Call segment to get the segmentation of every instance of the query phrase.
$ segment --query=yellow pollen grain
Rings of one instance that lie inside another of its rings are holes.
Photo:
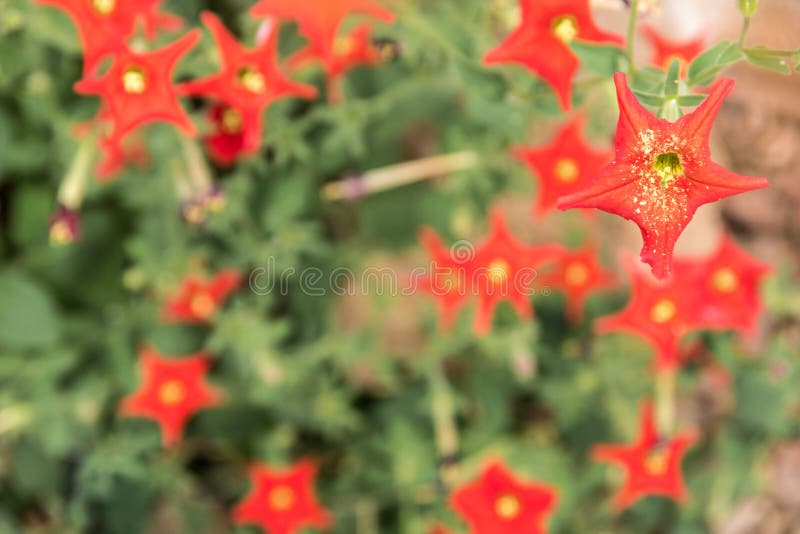
[[[237,75],[237,78],[240,84],[248,91],[255,94],[260,94],[266,92],[266,79],[262,73],[256,69],[251,67],[245,67],[240,69]]]
[[[572,42],[577,36],[579,32],[577,21],[573,15],[563,15],[555,18],[551,25],[551,31],[553,35],[563,43],[568,44]]]
[[[91,4],[93,10],[97,13],[101,15],[109,15],[115,11],[116,7],[116,0],[92,0]]]
[[[732,293],[737,290],[740,284],[740,279],[736,272],[732,269],[728,267],[724,267],[716,270],[712,276],[712,285],[719,293],[728,294]]]
[[[521,509],[521,504],[518,498],[512,494],[504,494],[497,499],[494,504],[494,509],[497,516],[504,520],[513,520],[519,516]]]
[[[285,485],[279,485],[271,490],[268,495],[268,505],[270,509],[277,511],[286,511],[293,507],[296,500],[295,492],[289,487]]]
[[[583,262],[572,262],[565,268],[564,276],[566,283],[571,286],[584,286],[588,281],[590,274],[588,267]]]
[[[650,311],[650,317],[652,321],[658,324],[665,324],[673,320],[677,314],[677,308],[674,302],[669,299],[662,299],[653,306]]]
[[[163,405],[172,406],[182,402],[186,397],[186,390],[184,385],[178,380],[170,380],[165,382],[159,387],[158,394],[158,398]]]
[[[563,183],[573,183],[579,178],[580,170],[578,163],[573,158],[562,158],[556,161],[554,168],[554,174],[559,181]]]
[[[135,66],[130,66],[123,71],[122,78],[122,84],[125,92],[131,94],[143,94],[147,89],[147,79],[145,71],[141,67]]]
[[[243,128],[243,119],[241,114],[237,109],[230,107],[225,107],[221,114],[220,123],[222,132],[229,135],[235,135],[241,133]]]
[[[510,267],[509,263],[506,260],[498,258],[490,263],[488,269],[488,277],[492,284],[497,285],[507,281],[509,275]]]
[[[202,292],[192,297],[190,304],[190,308],[193,314],[202,319],[208,319],[215,313],[217,306],[213,298],[208,293]]]

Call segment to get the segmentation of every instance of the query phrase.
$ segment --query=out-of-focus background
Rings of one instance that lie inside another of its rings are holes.
[[[516,2],[509,0],[386,0],[398,19],[393,25],[376,24],[375,35],[399,43],[399,58],[347,73],[341,102],[286,100],[269,107],[262,150],[229,167],[203,155],[202,167],[224,197],[224,206],[199,218],[186,217],[188,171],[175,129],[154,124],[144,136],[148,162],[126,168],[110,182],[91,180],[77,214],[80,238],[67,245],[52,244],[47,227],[58,208],[59,187],[79,151],[78,126],[97,112],[97,99],[75,95],[73,85],[81,76],[80,48],[74,27],[64,14],[27,0],[0,0],[0,404],[0,532],[63,533],[178,533],[256,532],[252,527],[233,525],[230,511],[250,490],[247,468],[254,461],[280,466],[311,457],[319,467],[315,491],[336,519],[332,532],[425,534],[436,521],[463,533],[467,526],[447,505],[451,490],[474,479],[488,458],[502,458],[519,476],[558,487],[559,502],[549,523],[551,532],[778,534],[800,532],[800,285],[797,280],[800,257],[800,79],[740,63],[723,73],[737,82],[721,111],[712,135],[713,159],[737,173],[768,177],[771,187],[703,207],[678,243],[678,254],[708,254],[725,232],[774,271],[761,290],[766,309],[754,336],[702,332],[683,341],[687,362],[678,377],[677,424],[698,429],[701,438],[682,464],[691,498],[682,505],[652,497],[619,514],[608,503],[623,479],[616,469],[590,460],[593,445],[634,440],[640,400],[652,396],[652,349],[633,335],[595,335],[594,320],[622,309],[630,294],[620,257],[641,247],[638,229],[617,217],[569,212],[533,217],[537,180],[511,154],[512,146],[546,144],[565,118],[546,86],[523,68],[483,66],[482,55],[504,39]],[[475,337],[471,325],[474,307],[462,312],[453,331],[442,331],[430,294],[397,295],[364,284],[342,291],[332,274],[384,269],[401,282],[430,260],[418,239],[423,227],[435,228],[449,243],[479,242],[487,235],[491,208],[502,209],[514,234],[526,243],[594,244],[618,285],[591,298],[582,323],[567,322],[563,295],[547,292],[534,296],[535,319],[521,319],[504,303],[488,336]],[[164,448],[155,422],[121,415],[119,403],[142,385],[138,353],[144,345],[176,358],[203,350],[212,358],[208,381],[225,393],[221,405],[193,414],[177,447]],[[643,0],[642,20],[678,41],[704,35],[707,47],[738,37],[743,20],[734,0]],[[321,194],[325,186],[408,161],[468,151],[473,165],[389,190],[339,202]],[[227,267],[242,272],[243,281],[206,325],[164,322],[163,307],[191,276],[210,276]],[[789,51],[800,47],[800,3],[790,0],[761,0],[746,43]],[[200,12],[212,9],[245,43],[253,43],[260,23],[246,14],[253,2],[242,0],[170,0],[163,7],[198,28]],[[576,106],[587,115],[588,138],[598,147],[611,147],[617,112],[611,78],[576,90]],[[208,33],[177,70],[176,81],[216,71],[218,57]],[[600,26],[623,35],[629,18],[625,1],[601,0],[592,7]],[[265,272],[291,274],[282,290],[260,291],[249,278]],[[304,44],[294,24],[280,28],[280,55],[284,59]],[[209,102],[186,98],[183,104],[205,135]],[[313,268],[322,273],[321,293],[307,291],[294,275]],[[325,76],[312,68],[292,75],[325,91]],[[648,64],[651,52],[644,38],[636,46],[637,64]],[[584,64],[579,80],[598,77]]]

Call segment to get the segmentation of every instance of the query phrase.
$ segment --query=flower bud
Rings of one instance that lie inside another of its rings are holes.
[[[738,0],[738,6],[741,13],[746,17],[752,17],[755,13],[758,7],[758,0]]]

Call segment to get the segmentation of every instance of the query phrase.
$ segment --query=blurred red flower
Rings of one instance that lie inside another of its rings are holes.
[[[308,460],[302,460],[288,469],[277,469],[264,463],[251,466],[250,471],[251,488],[247,496],[238,503],[232,513],[234,523],[238,525],[253,524],[259,525],[267,534],[293,534],[306,527],[313,527],[327,530],[333,523],[330,513],[318,503],[313,486],[316,470],[315,464]]]
[[[546,523],[547,517],[552,511],[558,500],[557,492],[549,486],[521,481],[500,462],[496,461],[488,464],[477,480],[454,491],[450,499],[451,505],[464,519],[470,526],[472,534],[544,534],[547,530]]]
[[[163,310],[164,317],[170,321],[200,323],[205,323],[209,321],[234,290],[238,288],[242,278],[237,270],[228,269],[219,272],[209,280],[205,280],[192,276],[187,277],[183,282],[179,291],[165,303]]]
[[[715,118],[725,98],[733,88],[733,80],[722,80],[696,110],[673,122],[657,118],[642,106],[628,87],[625,74],[617,72],[614,76],[619,101],[620,115],[616,137],[616,159],[582,191],[562,197],[558,202],[559,209],[582,208],[597,208],[634,221],[640,228],[643,236],[642,261],[649,264],[657,278],[664,279],[671,273],[674,244],[700,206],[733,195],[768,186],[766,179],[743,176],[731,172],[711,161],[708,138]]]
[[[431,271],[419,281],[422,290],[439,300],[440,318],[441,327],[445,330],[450,330],[454,324],[458,313],[466,304],[471,293],[467,276],[473,259],[471,249],[466,251],[467,257],[458,257],[455,250],[447,247],[433,229],[424,229],[420,235],[420,240],[423,246],[427,251],[431,259]]]
[[[698,56],[705,49],[705,38],[702,36],[687,41],[679,42],[662,36],[653,26],[647,25],[641,31],[650,44],[653,50],[653,55],[651,61],[653,65],[660,68],[667,69],[675,58],[680,61],[681,69],[681,75],[685,76],[688,66],[694,58]]]
[[[549,145],[535,148],[519,147],[515,149],[516,156],[528,166],[538,177],[539,188],[536,212],[542,217],[554,208],[559,197],[582,190],[613,158],[613,152],[609,150],[599,150],[590,146],[583,135],[585,117],[577,116],[561,127]]]
[[[683,457],[688,449],[698,440],[695,432],[685,432],[670,438],[658,435],[654,419],[652,402],[645,402],[641,409],[639,437],[633,442],[627,445],[596,445],[591,454],[596,461],[616,464],[625,470],[625,482],[614,498],[613,503],[615,509],[620,511],[628,507],[638,500],[649,495],[660,495],[682,503],[687,499],[688,493],[683,480],[681,465]]]
[[[615,281],[613,275],[602,267],[597,258],[597,250],[593,247],[588,246],[574,251],[565,251],[556,261],[554,270],[540,277],[537,283],[541,285],[551,286],[564,292],[566,300],[567,316],[572,321],[578,321],[582,318],[586,301],[591,294],[600,289],[612,287]]]
[[[494,64],[512,62],[520,63],[540,76],[556,93],[563,109],[567,110],[571,108],[573,78],[578,69],[579,59],[568,45],[574,40],[622,44],[623,40],[620,36],[603,31],[596,26],[590,10],[589,0],[520,0],[522,19],[518,28],[513,31],[501,45],[488,52],[483,59],[486,64]]]
[[[143,375],[142,383],[137,391],[122,401],[120,411],[123,415],[145,417],[155,420],[162,428],[162,440],[165,447],[173,446],[180,441],[185,424],[193,414],[204,408],[219,405],[222,392],[205,384],[205,379],[210,363],[206,353],[198,353],[179,359],[166,358],[153,348],[145,348],[140,351],[140,363]]]

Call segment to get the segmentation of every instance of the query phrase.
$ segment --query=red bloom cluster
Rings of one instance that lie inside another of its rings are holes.
[[[474,296],[478,302],[474,325],[475,333],[484,334],[490,330],[495,309],[498,303],[505,300],[510,302],[520,316],[528,318],[534,315],[530,299],[538,273],[537,268],[558,258],[563,249],[557,245],[531,246],[523,244],[512,235],[501,212],[495,210],[491,215],[491,231],[489,237],[475,249],[465,242],[462,249],[457,243],[449,253],[432,230],[423,231],[422,239],[432,258],[432,272],[422,280],[423,288],[440,300],[443,326],[451,326],[458,310]]]
[[[714,119],[734,82],[723,79],[714,86],[708,98],[694,111],[673,122],[657,118],[642,106],[628,87],[625,75],[619,72],[614,76],[620,109],[616,138],[616,159],[580,191],[561,198],[558,202],[559,209],[582,208],[597,208],[633,221],[640,227],[644,242],[641,255],[643,262],[650,264],[656,277],[664,280],[672,271],[672,253],[677,240],[699,206],[733,195],[768,186],[767,180],[734,174],[711,161],[708,139]]]
[[[124,415],[145,417],[155,420],[161,426],[163,443],[165,447],[173,446],[178,443],[182,435],[184,426],[194,413],[204,408],[219,405],[222,394],[215,388],[210,387],[203,381],[211,363],[205,353],[199,353],[179,359],[165,358],[151,347],[140,350],[140,362],[143,372],[143,379],[139,390],[122,401],[120,412]]]
[[[569,46],[574,39],[592,42],[622,44],[622,37],[600,30],[596,25],[590,11],[589,0],[520,0],[522,19],[519,27],[512,32],[502,44],[485,55],[484,62],[490,64],[513,62],[522,64],[538,75],[554,89],[564,110],[571,109],[572,93],[572,83],[579,66],[579,59]]]
[[[614,499],[614,506],[618,511],[628,507],[638,500],[649,495],[659,495],[670,498],[680,503],[689,497],[683,479],[681,468],[682,459],[688,449],[698,440],[695,432],[685,432],[670,438],[659,436],[655,424],[652,404],[648,402],[643,405],[641,412],[639,436],[636,441],[628,445],[597,445],[593,451],[593,456],[597,461],[615,464],[625,470],[625,482]]]
[[[641,336],[656,349],[656,364],[659,369],[670,369],[680,364],[678,343],[683,335],[689,331],[706,328],[715,329],[731,329],[750,334],[756,326],[762,307],[759,291],[760,282],[770,270],[768,266],[757,261],[736,246],[727,236],[709,258],[676,260],[673,276],[665,281],[656,281],[636,266],[629,263],[628,270],[632,279],[632,296],[627,306],[620,313],[598,320],[598,332],[626,331]]]
[[[183,282],[179,292],[167,301],[164,306],[163,315],[168,321],[199,323],[205,323],[212,319],[219,308],[234,290],[238,288],[242,278],[239,273],[231,268],[218,272],[210,281],[191,276],[186,278]]]
[[[577,116],[561,127],[550,144],[544,147],[528,148],[519,147],[515,150],[516,156],[528,166],[539,178],[538,200],[536,210],[540,216],[547,214],[554,208],[559,197],[581,191],[613,159],[613,153],[609,150],[597,150],[589,145],[583,134],[585,120],[584,116]]]
[[[473,534],[543,534],[547,532],[546,523],[547,517],[556,505],[558,498],[556,491],[549,486],[521,481],[500,462],[495,461],[487,465],[477,480],[458,489],[451,496],[450,502],[453,509],[468,523]]]
[[[318,503],[313,487],[313,481],[316,474],[316,465],[308,460],[302,460],[288,469],[279,469],[263,464],[253,465],[250,469],[251,489],[247,496],[237,504],[232,513],[234,523],[238,525],[254,524],[259,526],[268,534],[293,534],[306,527],[315,527],[321,529],[328,529],[333,523],[330,513]]]

